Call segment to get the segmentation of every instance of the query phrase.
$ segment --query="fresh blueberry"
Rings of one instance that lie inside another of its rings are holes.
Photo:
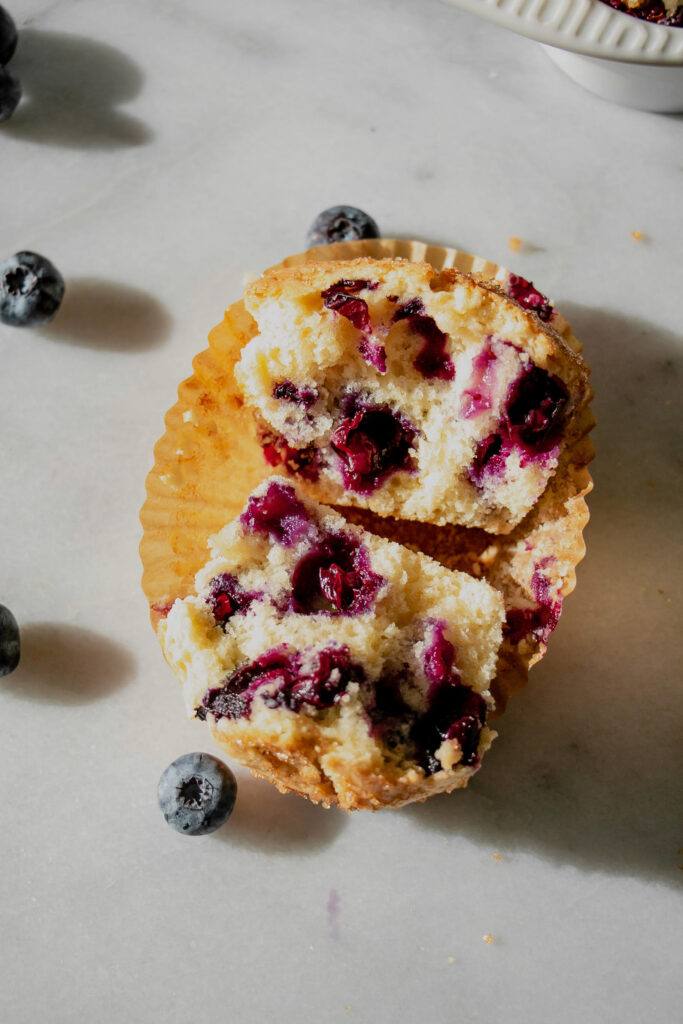
[[[15,24],[9,13],[0,4],[0,66],[5,65],[10,61],[15,52],[18,38]]]
[[[0,677],[10,674],[17,668],[20,658],[20,636],[17,622],[11,611],[4,606],[0,604]]]
[[[320,213],[313,223],[307,235],[307,244],[309,248],[317,246],[341,242],[348,242],[364,239],[380,238],[380,231],[374,219],[360,209],[345,205],[339,205],[327,209]]]
[[[182,756],[169,765],[163,773],[158,786],[158,802],[166,821],[176,830],[188,835],[205,835],[217,830],[228,820],[235,804],[237,785],[233,772],[221,761],[212,755],[196,752]]]
[[[0,263],[0,322],[11,326],[24,327],[37,327],[48,323],[53,318],[61,303],[65,292],[65,283],[60,273],[49,260],[33,252],[23,251]]]
[[[19,103],[21,96],[21,86],[17,77],[6,68],[0,67],[0,123],[7,121],[12,117]]]

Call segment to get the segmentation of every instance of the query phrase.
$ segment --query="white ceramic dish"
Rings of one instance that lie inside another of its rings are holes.
[[[615,102],[651,111],[674,112],[683,110],[683,28],[653,24],[615,10],[600,0],[446,0],[444,1],[542,43],[552,61],[575,81],[595,93]]]

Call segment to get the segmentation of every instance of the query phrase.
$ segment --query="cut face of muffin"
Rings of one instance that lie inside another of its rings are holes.
[[[401,804],[466,785],[494,736],[485,723],[493,704],[488,689],[495,669],[504,615],[501,596],[490,586],[347,523],[339,514],[314,504],[284,478],[274,476],[252,493],[241,515],[212,539],[211,559],[196,577],[196,594],[174,604],[158,631],[166,658],[182,682],[189,713],[209,722],[216,738],[232,756],[285,790],[294,790],[326,804],[335,803],[347,809]]]
[[[577,416],[589,395],[586,365],[552,327],[553,307],[530,283],[511,275],[507,293],[449,269],[437,274],[429,265],[397,260],[359,259],[270,271],[248,288],[245,303],[257,323],[259,332],[245,347],[234,372],[244,395],[260,416],[264,456],[271,465],[280,465],[303,482],[308,493],[322,501],[366,507],[377,513],[438,524],[457,523],[500,533],[509,532],[532,508],[555,470],[562,447],[573,439]]]

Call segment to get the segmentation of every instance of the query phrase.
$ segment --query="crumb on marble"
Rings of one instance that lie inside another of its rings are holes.
[[[510,250],[514,252],[518,252],[521,248],[522,244],[522,239],[516,236],[511,236],[508,241],[508,246]]]
[[[489,933],[488,933],[483,936],[483,942],[488,945],[493,943],[494,942],[493,935]]]
[[[447,959],[447,960],[449,964],[453,964],[455,963],[455,959],[453,956],[449,956]]]
[[[501,854],[494,854],[492,858],[494,861],[499,862],[503,859]]]
[[[644,236],[643,232],[639,230],[633,230],[631,233],[631,237],[636,241],[642,240]]]

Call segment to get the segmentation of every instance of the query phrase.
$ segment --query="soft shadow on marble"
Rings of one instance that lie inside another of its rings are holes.
[[[21,658],[19,666],[15,672],[1,681],[0,692],[9,692],[21,699],[63,705],[81,705],[104,698],[133,679],[137,661],[126,648],[102,634],[83,628],[59,623],[39,622],[20,625],[21,645]]]
[[[168,339],[173,323],[171,316],[159,300],[142,290],[123,284],[96,278],[71,278],[67,280],[65,297],[61,308],[51,324],[41,330],[41,334],[76,346],[133,353],[159,347]]]
[[[150,128],[139,120],[117,109],[119,104],[132,100],[140,91],[145,78],[137,64],[124,53],[107,44],[81,36],[27,28],[20,32],[19,44],[12,66],[22,85],[23,97],[12,120],[2,126],[2,135],[40,144],[90,150],[108,150],[145,144],[154,137]]]
[[[346,815],[337,809],[326,810],[295,794],[282,795],[268,782],[240,774],[238,781],[238,794],[234,812],[226,827],[215,833],[215,838],[231,845],[239,845],[261,853],[300,856],[317,851],[330,843],[347,823]]]
[[[512,701],[506,714],[495,724],[501,734],[468,791],[433,800],[409,811],[422,827],[458,833],[495,846],[502,853],[519,850],[583,869],[650,877],[680,886],[681,811],[683,791],[683,705],[680,687],[680,593],[683,420],[680,415],[682,340],[640,320],[557,302],[586,346],[586,356],[594,371],[597,458],[592,467],[596,489],[589,497],[592,520],[586,532],[588,554],[578,571],[578,581],[544,661],[532,671],[528,688]]]

